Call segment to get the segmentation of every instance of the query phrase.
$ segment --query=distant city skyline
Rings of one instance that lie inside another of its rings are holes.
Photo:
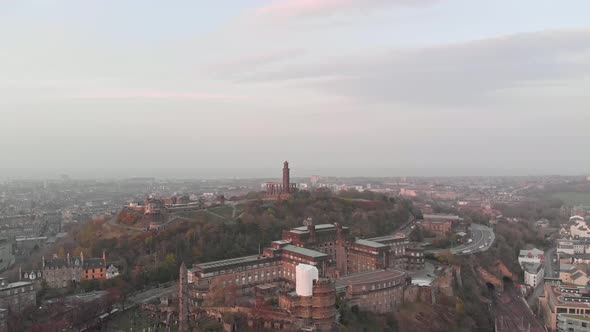
[[[342,176],[398,176],[588,174],[590,155],[585,150],[590,144],[589,124],[590,86],[590,2],[582,0],[562,2],[546,0],[499,1],[439,0],[310,0],[178,1],[173,4],[149,0],[113,1],[8,1],[3,1],[0,22],[0,178],[44,178],[66,174],[82,178],[153,176],[167,178],[279,177],[282,160],[292,161],[293,177],[316,174]]]

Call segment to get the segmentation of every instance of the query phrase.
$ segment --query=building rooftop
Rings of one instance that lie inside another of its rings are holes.
[[[258,256],[257,254],[252,256],[247,256],[236,258],[205,263],[195,264],[195,267],[203,270],[235,265],[243,263],[251,263],[259,261],[269,257]]]
[[[590,310],[590,298],[587,293],[587,289],[583,287],[576,287],[556,286],[545,284],[544,288],[545,290],[545,297],[552,301],[554,305],[566,307],[585,308]]]
[[[317,224],[319,225],[315,225],[315,231],[336,230],[336,225],[332,224]],[[293,228],[288,231],[290,232],[300,234],[302,234],[309,233],[308,228],[308,226],[301,226],[299,227]],[[342,229],[348,229],[348,227],[342,225]]]
[[[568,318],[573,319],[590,322],[590,316],[588,315],[583,315],[565,314],[560,314],[558,315],[564,317]]]
[[[520,250],[519,256],[521,257],[525,257],[529,255],[530,254],[534,257],[540,255],[544,255],[544,251],[534,248],[533,249],[527,250]]]
[[[355,242],[355,244],[357,244],[373,248],[385,248],[389,246],[370,240],[360,239],[356,239]]]
[[[8,283],[3,286],[0,286],[0,289],[10,289],[25,286],[32,285],[32,282],[23,281],[19,281],[19,282]]]
[[[399,241],[407,239],[407,237],[405,234],[401,233],[397,233],[393,235],[391,235],[383,236],[365,239],[367,240],[375,242],[387,242],[392,241],[399,240]]]
[[[570,264],[560,264],[560,271],[572,271],[576,269],[576,267],[574,265]]]
[[[525,269],[528,273],[533,274],[537,274],[541,269],[543,265],[539,263],[524,263],[523,265],[523,269]]]
[[[283,247],[284,252],[285,251],[286,251],[306,256],[314,258],[319,258],[328,257],[328,255],[321,252],[305,248],[299,247],[290,244]]]
[[[452,215],[436,214],[426,214],[422,216],[424,220],[429,219],[439,219],[454,220],[459,221],[464,219],[456,215]]]
[[[335,281],[338,283],[348,285],[362,283],[367,283],[378,282],[398,277],[405,275],[405,272],[399,270],[390,269],[386,270],[378,270],[358,273],[339,278]]]

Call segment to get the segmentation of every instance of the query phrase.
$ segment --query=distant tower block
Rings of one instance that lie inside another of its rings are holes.
[[[319,274],[318,269],[314,266],[309,265],[305,264],[298,264],[296,267],[296,294],[300,296],[313,296],[313,281],[319,279]]]

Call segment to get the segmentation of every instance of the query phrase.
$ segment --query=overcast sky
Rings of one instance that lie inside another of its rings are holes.
[[[137,176],[180,177],[279,176],[283,160],[289,160],[295,177],[314,174],[347,176],[584,174],[590,170],[590,0],[214,0],[160,1],[132,0],[0,0],[0,177],[54,176],[66,172],[74,177]]]

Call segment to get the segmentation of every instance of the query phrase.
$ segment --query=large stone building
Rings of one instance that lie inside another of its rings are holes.
[[[24,281],[9,283],[4,279],[0,277],[0,309],[7,309],[13,312],[20,312],[27,308],[36,306],[36,294],[34,286],[32,282]]]
[[[306,220],[306,225],[284,231],[281,240],[274,241],[258,255],[242,257],[213,262],[196,264],[187,272],[189,301],[193,306],[202,304],[211,289],[230,287],[240,294],[253,294],[255,287],[263,284],[274,283],[282,285],[295,283],[295,269],[298,264],[305,264],[317,267],[320,278],[337,278],[356,273],[396,268],[401,269],[407,268],[414,269],[422,268],[424,263],[423,250],[418,248],[405,252],[409,242],[405,235],[398,234],[370,239],[356,239],[350,235],[350,228],[337,224],[327,224],[313,225],[310,220]]]
[[[337,290],[341,291],[350,302],[351,306],[356,306],[361,310],[382,313],[390,312],[394,310],[403,302],[404,291],[404,287],[406,283],[406,273],[398,270],[378,270],[354,274],[340,278],[336,280]]]
[[[42,259],[42,276],[44,280],[50,288],[62,288],[66,287],[72,283],[79,283],[82,276],[83,255],[80,257],[71,258],[69,254],[68,254],[66,259],[55,256],[51,260],[46,260],[44,256]]]

